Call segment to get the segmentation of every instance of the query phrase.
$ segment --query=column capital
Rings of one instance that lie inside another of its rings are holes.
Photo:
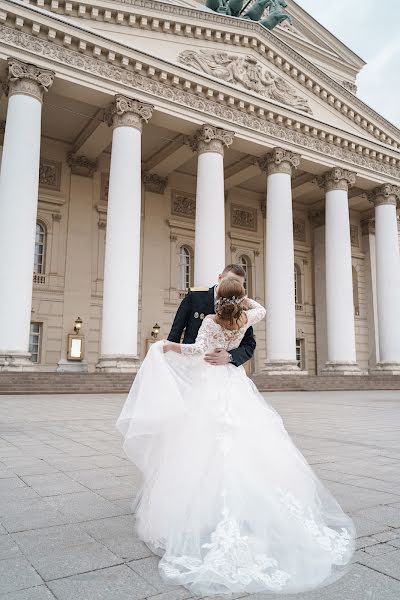
[[[142,131],[143,120],[146,124],[152,116],[154,106],[150,104],[118,94],[106,110],[104,114],[104,120],[106,124],[115,128],[121,126],[131,127]]]
[[[199,155],[205,152],[216,152],[224,156],[224,147],[229,147],[233,142],[234,136],[234,132],[233,132],[207,124],[205,124],[191,137],[188,140],[190,146],[193,151],[198,153]]]
[[[71,152],[67,156],[67,162],[70,168],[73,175],[77,175],[85,177],[91,177],[97,169],[97,162],[91,160],[84,156],[79,156]]]
[[[316,178],[316,181],[319,186],[327,192],[336,190],[347,191],[355,184],[356,180],[356,175],[354,172],[344,169],[340,167],[335,167],[330,171],[326,173],[322,176]]]
[[[276,147],[271,152],[264,155],[258,162],[260,169],[270,175],[280,173],[289,174],[291,177],[293,169],[296,169],[300,164],[300,155],[284,149],[280,147]]]
[[[400,206],[400,187],[392,184],[385,184],[374,189],[368,193],[368,198],[371,203],[376,207],[382,205],[389,205]]]
[[[42,102],[44,93],[48,91],[53,82],[55,74],[53,71],[39,67],[33,64],[25,63],[13,58],[8,58],[8,77],[6,91],[9,96],[17,94],[21,94],[30,96]]]

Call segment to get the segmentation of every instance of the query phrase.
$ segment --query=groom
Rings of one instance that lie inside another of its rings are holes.
[[[182,301],[177,312],[167,340],[179,343],[183,332],[184,336],[183,343],[189,344],[194,343],[203,320],[208,314],[215,314],[215,303],[217,295],[218,285],[208,288],[191,288],[186,296]],[[246,332],[238,348],[227,351],[221,348],[217,348],[214,352],[205,355],[206,362],[212,365],[222,365],[230,363],[238,367],[252,358],[256,345],[252,327],[249,327]],[[226,277],[235,277],[244,285],[245,273],[242,267],[236,264],[231,264],[226,266],[224,270],[218,277],[218,284]]]

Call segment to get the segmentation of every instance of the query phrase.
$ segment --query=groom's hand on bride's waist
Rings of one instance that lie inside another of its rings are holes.
[[[209,364],[217,366],[218,365],[224,365],[230,363],[230,354],[226,350],[221,348],[219,350],[218,348],[212,352],[205,355],[205,361]]]

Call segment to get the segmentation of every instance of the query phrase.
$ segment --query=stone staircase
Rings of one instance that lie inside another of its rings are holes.
[[[90,394],[127,393],[135,376],[131,374],[87,373],[55,373],[33,372],[12,373],[4,372],[0,374],[0,394]],[[260,391],[302,391],[379,390],[398,390],[400,399],[400,376],[388,376],[378,375],[352,377],[348,376],[325,376],[321,377],[311,376],[271,376],[262,374],[251,377]]]

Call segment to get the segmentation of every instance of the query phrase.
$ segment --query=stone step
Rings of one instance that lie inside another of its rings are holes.
[[[0,394],[53,394],[128,393],[134,378],[134,374],[88,373],[56,373],[34,372],[11,373],[3,372],[0,376]],[[400,376],[373,375],[369,376],[319,376],[271,376],[262,374],[251,377],[260,391],[317,391],[372,390],[398,390],[400,399]]]

